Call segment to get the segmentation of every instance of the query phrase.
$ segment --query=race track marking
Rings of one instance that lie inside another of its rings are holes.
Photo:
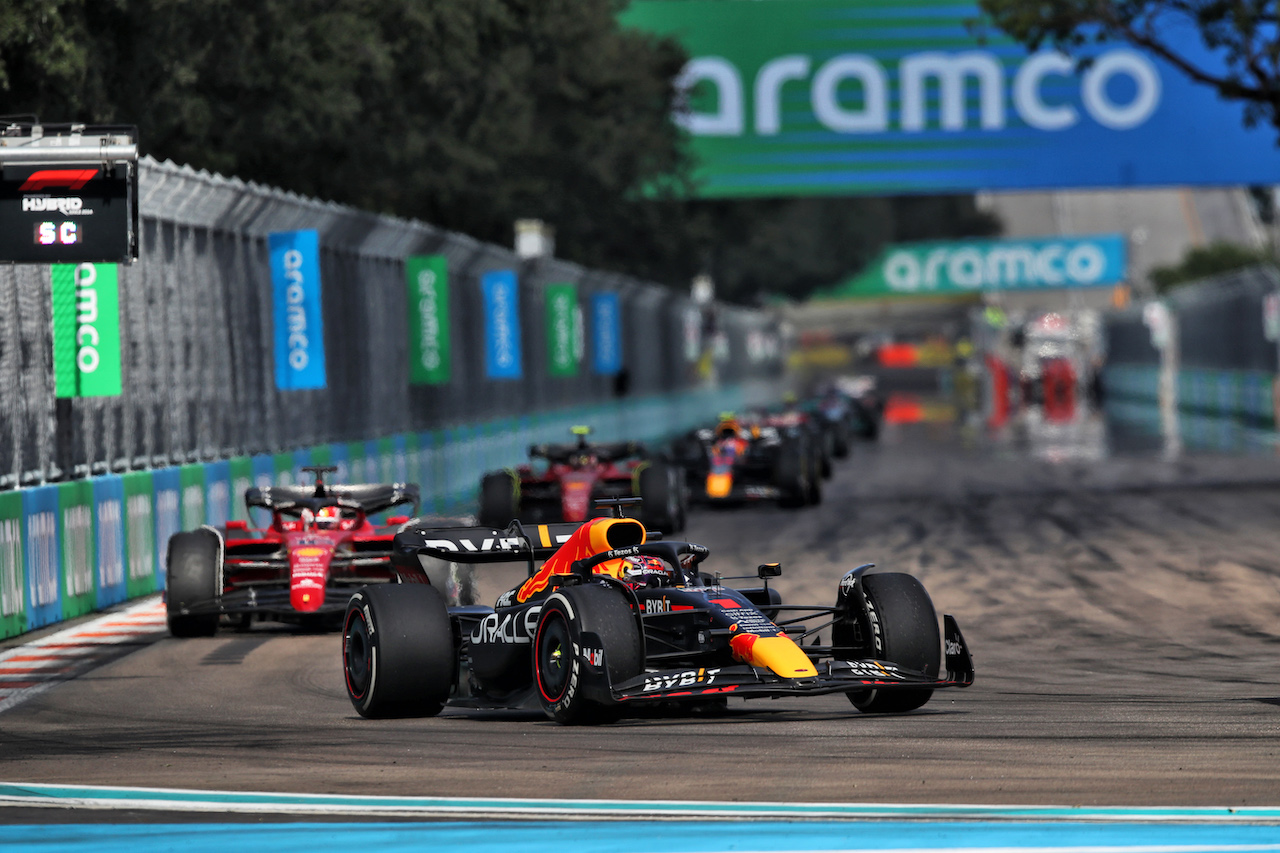
[[[1108,823],[1116,822],[1280,825],[1280,807],[1091,807],[946,804],[730,803],[689,801],[587,800],[492,798],[408,797],[220,791],[123,787],[0,783],[0,806],[37,806],[113,810],[123,809],[164,811],[343,816],[383,816],[454,819],[557,820],[802,820],[838,821],[891,820]],[[1271,828],[1280,849],[1280,829]]]
[[[0,653],[0,712],[4,712],[54,686],[82,674],[100,664],[120,655],[126,645],[151,643],[167,630],[165,608],[160,596],[154,595],[76,626],[59,631]]]

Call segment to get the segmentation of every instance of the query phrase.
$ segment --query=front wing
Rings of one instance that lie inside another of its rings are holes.
[[[937,678],[883,660],[865,659],[852,661],[826,660],[819,665],[817,677],[799,679],[783,678],[768,670],[743,664],[716,668],[683,668],[648,672],[611,687],[613,699],[619,702],[654,700],[694,700],[734,696],[745,697],[774,697],[844,693],[861,690],[932,689],[971,686],[975,677],[970,653],[954,618],[948,614],[944,619],[945,677]]]

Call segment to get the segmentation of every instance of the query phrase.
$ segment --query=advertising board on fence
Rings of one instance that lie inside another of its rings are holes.
[[[122,393],[122,381],[118,281],[118,267],[114,264],[77,263],[51,265],[51,281],[55,396],[59,398],[117,396]]]
[[[23,523],[22,496],[15,492],[0,493],[0,638],[14,636],[26,630],[26,611],[24,589],[24,567],[22,529]]]
[[[481,278],[485,309],[486,373],[489,378],[502,379],[518,379],[522,377],[522,350],[518,286],[515,272],[508,270],[498,270],[485,273]]]
[[[1126,239],[1120,234],[1106,234],[1084,237],[950,241],[937,241],[894,245],[885,249],[862,273],[834,288],[814,294],[814,298],[878,297],[900,295],[953,295],[985,291],[1114,286],[1126,280]]]
[[[594,369],[598,374],[611,375],[619,373],[622,368],[621,322],[618,296],[614,293],[597,293],[592,297]]]
[[[408,303],[410,370],[410,383],[432,385],[449,383],[450,375],[450,337],[447,259],[444,255],[409,256],[405,261]]]
[[[274,351],[276,386],[281,390],[318,389],[326,387],[326,375],[321,302],[320,262],[318,232],[312,230],[271,233],[268,239],[273,292]]]
[[[127,596],[126,569],[125,498],[123,478],[117,475],[108,475],[91,479],[92,486],[94,529],[97,568],[95,609],[100,609],[125,600]]]
[[[789,0],[785,2],[726,2],[722,0],[635,0],[621,16],[624,24],[678,39],[691,57],[677,84],[689,92],[688,109],[675,117],[692,135],[697,193],[704,197],[969,191],[992,189],[1280,183],[1280,158],[1274,157],[1274,127],[1244,127],[1244,105],[1220,99],[1212,87],[1195,83],[1171,64],[1119,42],[1084,47],[1093,64],[1078,70],[1072,58],[1047,50],[1031,53],[988,23],[975,0],[932,0],[924,4],[890,0]],[[1208,54],[1193,26],[1162,34],[1178,52],[1211,69],[1221,66],[1221,56]]]
[[[577,376],[581,352],[578,344],[582,334],[580,313],[576,285],[571,283],[547,284],[545,291],[547,324],[548,372],[550,376],[564,378]]]

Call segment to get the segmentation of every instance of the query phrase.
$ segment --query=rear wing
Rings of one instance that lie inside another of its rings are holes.
[[[396,534],[393,541],[393,557],[416,562],[419,555],[451,562],[476,564],[526,562],[532,567],[534,561],[549,558],[580,527],[580,523],[526,525],[514,520],[504,531],[485,526],[436,527],[420,526],[407,527]]]
[[[245,501],[248,507],[259,507],[274,511],[303,508],[315,511],[324,506],[341,506],[360,510],[369,516],[400,505],[411,504],[415,513],[420,502],[420,493],[417,484],[391,484],[343,485],[323,486],[319,489],[308,486],[286,486],[252,487],[246,490]]]

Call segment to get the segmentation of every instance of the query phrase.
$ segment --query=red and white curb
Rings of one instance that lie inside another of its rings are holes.
[[[148,644],[163,636],[167,629],[165,606],[158,594],[117,610],[108,612],[95,619],[0,652],[0,713],[5,711],[60,683],[67,681],[120,654],[124,645]]]

